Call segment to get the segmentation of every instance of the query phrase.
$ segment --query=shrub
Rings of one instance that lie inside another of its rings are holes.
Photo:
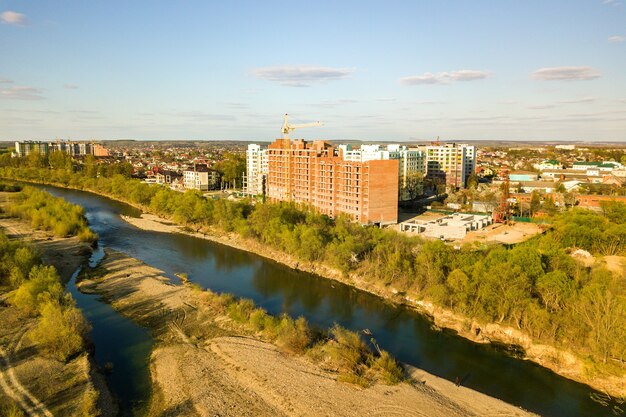
[[[63,289],[60,283],[60,279],[54,267],[39,265],[32,268],[28,279],[21,284],[14,294],[12,302],[17,307],[30,314],[36,313],[44,302],[49,301],[56,301],[60,300],[63,294]]]
[[[74,304],[70,297],[69,301],[64,305],[58,302],[52,301],[47,301],[41,308],[41,318],[31,334],[31,338],[40,345],[45,353],[61,361],[65,360],[83,349],[84,336],[89,329],[89,325],[78,308]]]
[[[392,385],[404,381],[404,370],[392,356],[388,352],[384,350],[380,352],[380,356],[375,359],[372,364],[372,368],[379,373],[381,379],[388,384]]]
[[[230,318],[236,322],[241,323],[245,323],[249,320],[251,312],[254,310],[255,306],[253,301],[248,299],[242,299],[232,303],[227,307],[227,313]]]
[[[295,321],[285,314],[281,318],[275,331],[276,333],[275,339],[277,344],[281,347],[293,353],[303,353],[308,346],[311,340],[309,327],[307,321],[302,317],[300,317]]]
[[[77,236],[78,238],[81,242],[92,243],[98,240],[98,235],[90,230],[89,228],[84,228],[79,232]]]

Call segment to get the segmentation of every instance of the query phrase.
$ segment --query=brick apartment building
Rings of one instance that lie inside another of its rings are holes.
[[[290,201],[309,205],[332,217],[342,213],[349,215],[352,219],[362,224],[390,224],[397,223],[398,182],[398,160],[345,161],[340,150],[325,141],[315,141],[309,144],[303,140],[278,139],[268,146],[267,196],[274,201]]]

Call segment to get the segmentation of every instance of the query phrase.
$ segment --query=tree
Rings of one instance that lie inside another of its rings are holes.
[[[530,210],[531,216],[537,213],[539,210],[541,206],[541,197],[537,191],[533,191],[531,197],[530,206]]]
[[[474,173],[473,173],[468,177],[467,182],[467,188],[472,189],[477,189],[479,183],[479,179],[477,175]]]
[[[556,213],[557,209],[554,200],[552,196],[548,196],[544,199],[543,210],[545,212],[549,215],[553,215]]]
[[[65,299],[63,304],[53,300],[49,300],[44,303],[41,308],[41,317],[36,327],[31,334],[31,338],[42,347],[45,353],[61,361],[63,361],[82,350],[84,341],[84,337],[89,330],[89,326],[81,312],[74,304],[73,300],[70,298]]]
[[[98,165],[96,159],[93,155],[90,154],[85,156],[84,161],[84,173],[86,177],[91,178],[96,178],[98,174]]]
[[[612,222],[617,224],[621,224],[626,223],[626,204],[621,202],[615,201],[601,201],[600,206],[603,212],[604,216],[608,218]]]
[[[71,159],[67,154],[61,151],[54,151],[49,155],[48,160],[51,168],[59,170],[67,168],[67,159]]]
[[[419,196],[419,195],[423,194],[424,182],[424,178],[422,172],[412,172],[407,174],[406,181],[404,185],[401,189],[400,194],[401,199],[406,200],[412,200]]]
[[[32,268],[29,275],[28,280],[22,283],[15,293],[12,301],[14,305],[30,314],[36,313],[44,302],[60,300],[63,293],[63,289],[60,283],[60,279],[54,267],[39,265]]]
[[[222,161],[217,164],[217,168],[222,176],[222,182],[226,184],[232,184],[234,188],[242,186],[242,176],[246,169],[246,165],[245,156],[241,154],[230,153],[226,153]]]
[[[579,301],[576,305],[576,311],[580,319],[588,326],[591,349],[606,363],[611,353],[620,349],[619,343],[626,327],[626,302],[624,298],[624,286],[623,280],[617,280],[607,269],[598,269],[593,272],[591,282],[582,290]]]

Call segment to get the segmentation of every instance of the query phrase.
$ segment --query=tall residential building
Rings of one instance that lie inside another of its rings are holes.
[[[49,142],[33,141],[15,141],[15,151],[18,157],[23,157],[35,153],[45,156],[49,153]]]
[[[426,178],[441,182],[457,188],[465,187],[468,177],[475,171],[476,161],[476,155],[475,146],[466,144],[448,143],[438,145],[429,145],[425,147],[426,159]]]
[[[108,156],[108,151],[101,145],[88,142],[82,142],[62,141],[58,140],[53,142],[39,141],[15,141],[15,154],[19,157],[27,156],[32,153],[37,153],[43,156],[47,156],[50,153],[57,151],[63,152],[73,156],[83,156],[91,154],[98,156]]]
[[[379,145],[363,145],[358,149],[352,149],[350,145],[340,145],[339,147],[343,152],[344,159],[350,161],[357,161],[384,160],[395,159],[399,161],[398,178],[399,196],[400,200],[407,200],[411,198],[414,193],[407,188],[411,186],[411,180],[413,176],[418,174],[425,175],[425,159],[423,150],[416,148],[409,148],[403,145],[394,144],[392,145],[387,145],[386,149]]]
[[[311,205],[322,213],[333,217],[341,213],[347,214],[354,220],[362,224],[390,224],[397,223],[398,179],[398,161],[393,159],[381,160],[355,161],[344,159],[343,153],[344,149],[338,149],[323,141],[306,142],[302,140],[278,139],[268,146],[267,194],[270,199],[280,201],[289,201]]]
[[[246,153],[246,174],[244,188],[245,194],[254,195],[266,195],[266,181],[268,170],[268,153],[267,149],[262,149],[258,144],[249,144]]]

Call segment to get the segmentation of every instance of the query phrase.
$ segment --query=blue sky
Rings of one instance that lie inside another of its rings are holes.
[[[0,140],[35,139],[231,139],[269,141],[279,136],[284,112],[295,122],[322,121],[325,126],[297,130],[295,136],[304,138],[382,140],[429,140],[438,136],[446,140],[553,140],[626,141],[626,5],[621,0],[479,1],[172,1],[0,1]]]

